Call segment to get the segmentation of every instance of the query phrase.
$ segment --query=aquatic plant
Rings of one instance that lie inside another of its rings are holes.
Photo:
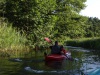
[[[1,23],[0,26],[0,55],[3,56],[7,56],[5,55],[9,56],[13,55],[14,56],[20,53],[22,54],[22,53],[26,52],[26,54],[28,50],[29,52],[29,48],[27,44],[26,45],[27,41],[27,40],[24,33],[23,34],[19,33],[21,32],[16,29],[17,28],[12,27],[12,24],[7,23],[3,22],[5,23]]]

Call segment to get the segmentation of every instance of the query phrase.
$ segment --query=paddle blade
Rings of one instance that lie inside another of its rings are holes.
[[[51,41],[49,38],[45,37],[44,39],[48,42],[50,43]]]

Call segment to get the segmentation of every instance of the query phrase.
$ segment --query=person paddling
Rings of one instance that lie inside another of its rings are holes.
[[[45,37],[44,40],[45,40],[49,43],[53,45],[51,47],[50,45],[51,53],[51,54],[55,54],[64,55],[67,57],[65,58],[73,61],[74,60],[71,56],[71,52],[68,51],[64,49],[63,44],[62,46],[58,45],[58,41],[55,41],[55,45],[54,46],[52,42],[49,38]],[[47,53],[45,51],[44,55],[47,56]],[[50,58],[51,58],[51,57],[50,56]]]
[[[64,49],[63,45],[60,47],[61,53],[62,54],[66,55],[67,51]]]
[[[71,53],[69,51],[65,50],[63,46],[60,47],[60,48],[62,52],[62,54],[64,54],[68,59],[71,58]]]
[[[55,41],[55,45],[51,46],[50,45],[51,53],[52,54],[61,54],[61,50],[59,44],[58,46],[58,41]]]

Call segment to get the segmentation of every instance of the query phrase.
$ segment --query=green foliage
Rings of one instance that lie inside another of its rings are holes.
[[[4,17],[6,17],[7,18],[9,22],[13,23],[13,26],[18,28],[18,29],[22,30],[26,33],[28,41],[30,45],[31,46],[38,45],[36,44],[41,45],[45,44],[45,42],[43,42],[44,37],[48,37],[54,40],[58,40],[62,42],[63,43],[66,38],[77,38],[84,37],[86,33],[86,31],[85,31],[87,27],[86,23],[87,19],[88,18],[79,15],[79,13],[85,6],[84,2],[86,2],[86,0],[67,0],[69,1],[65,0],[16,0],[18,1],[12,0],[5,0],[5,2],[4,3],[0,2],[4,5],[1,6],[5,9],[3,11]]]
[[[57,40],[61,42],[62,43],[64,43],[64,40],[66,40],[70,38],[77,38],[75,39],[86,37],[99,37],[100,35],[100,20],[97,18],[88,17],[79,15],[79,12],[86,7],[84,3],[87,1],[85,0],[15,0],[1,0],[0,3],[0,16],[5,17],[8,19],[8,22],[12,23],[12,26],[15,27],[21,31],[24,32],[26,37],[27,37],[28,41],[28,45],[32,46],[33,48],[36,45],[44,45],[48,43],[44,41],[44,37],[49,37],[53,41]],[[9,31],[6,31],[5,36],[9,36],[6,33]],[[74,44],[78,43],[79,42],[74,42]],[[85,43],[88,45],[88,44],[86,41]],[[2,23],[3,19],[0,23]],[[11,43],[11,41],[8,42]],[[25,43],[24,41],[23,45]],[[80,43],[83,44],[83,42]],[[14,30],[13,32],[15,32]]]
[[[26,44],[27,40],[24,34],[22,36],[19,31],[18,31],[14,28],[13,28],[11,24],[5,23],[1,24],[0,25],[0,51],[5,51],[3,52],[7,51],[11,50],[9,51],[13,51],[20,50],[18,51],[24,50],[28,50],[29,48]]]
[[[55,37],[59,36],[58,37],[64,36],[63,37],[78,38],[76,37],[80,38],[78,37],[83,37],[85,33],[85,29],[86,25],[85,24],[87,20],[87,18],[85,18],[82,16],[81,16],[78,14],[80,10],[84,8],[85,7],[84,2],[87,0],[80,0],[82,1],[78,0],[77,1],[75,0],[76,1],[72,0],[68,0],[70,1],[65,0],[61,1],[63,0],[58,0],[57,3],[56,14],[58,18],[55,28],[55,30],[56,28],[58,32],[55,36]]]
[[[100,20],[99,19],[95,17],[95,18],[90,17],[90,19],[89,17],[87,22],[88,28],[86,29],[87,33],[86,36],[89,37],[97,37],[95,36],[99,37],[100,35]]]
[[[100,41],[99,43],[100,39],[100,38],[84,38],[86,39],[82,38],[84,39],[78,39],[68,40],[66,41],[66,45],[73,46],[86,48],[99,50],[100,48]]]
[[[37,43],[41,44],[41,40],[43,40],[45,36],[52,37],[50,36],[54,36],[51,34],[55,31],[53,30],[57,17],[55,15],[51,15],[54,10],[55,10],[56,4],[56,0],[43,0],[45,1],[37,0],[28,0],[30,1],[26,0],[28,1],[24,0],[17,0],[15,3],[15,0],[6,0],[6,4],[5,17],[7,17],[9,22],[12,22],[14,27],[16,27],[22,30],[22,28],[27,35],[27,37],[31,43],[35,43],[33,44]]]

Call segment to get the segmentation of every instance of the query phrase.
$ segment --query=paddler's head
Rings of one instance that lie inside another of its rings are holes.
[[[55,41],[55,45],[58,45],[58,41]]]

